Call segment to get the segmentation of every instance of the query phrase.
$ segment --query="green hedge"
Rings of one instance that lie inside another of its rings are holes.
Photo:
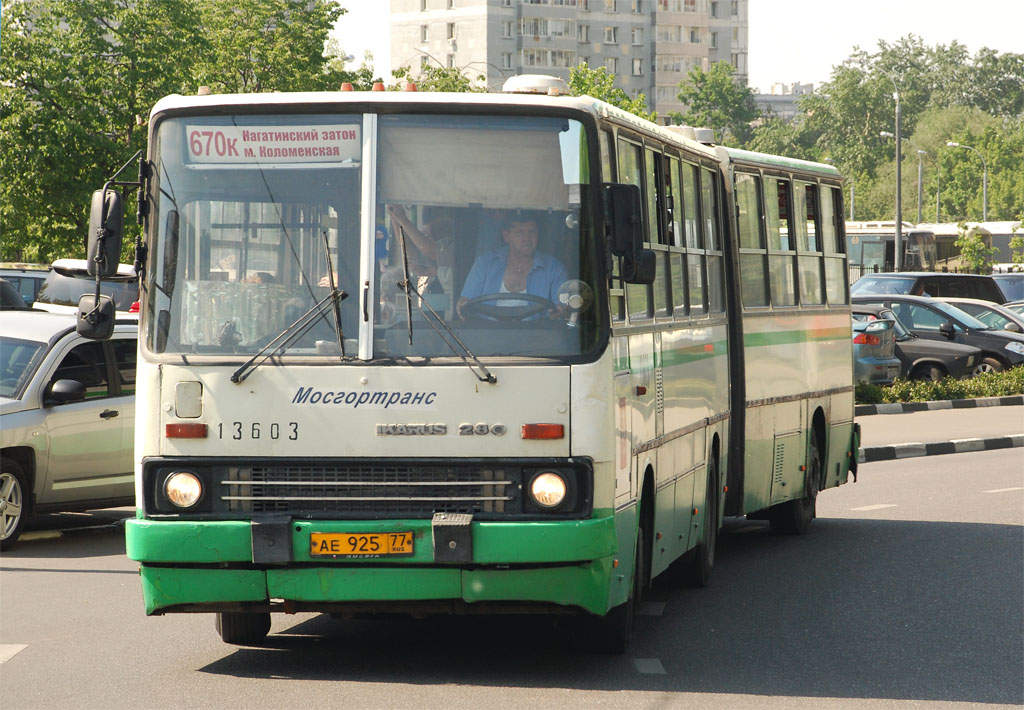
[[[872,404],[963,399],[1024,394],[1024,367],[1017,367],[1001,372],[986,373],[962,380],[946,377],[937,382],[922,380],[911,381],[898,379],[891,386],[883,387],[861,383],[856,384],[855,398],[856,404]]]

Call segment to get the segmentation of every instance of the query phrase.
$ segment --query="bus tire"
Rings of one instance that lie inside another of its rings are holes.
[[[224,642],[235,645],[253,645],[259,643],[268,635],[271,625],[270,613],[232,612],[218,612],[216,616],[216,629]]]
[[[816,498],[819,491],[821,478],[821,466],[817,440],[812,437],[805,473],[804,495],[798,499],[785,502],[769,509],[769,520],[772,531],[779,534],[803,535],[807,533],[816,514]]]
[[[684,559],[684,582],[691,587],[706,587],[709,583],[713,569],[718,530],[719,490],[717,464],[714,458],[709,458],[707,469],[707,487],[704,505],[705,509],[701,538],[696,547]]]
[[[644,546],[645,542],[644,527],[638,526],[631,591],[627,601],[613,608],[603,617],[590,617],[585,620],[586,631],[583,635],[589,649],[594,649],[606,654],[623,654],[627,648],[631,638],[636,610],[640,603],[645,575],[645,563]]]
[[[0,464],[0,551],[6,551],[12,548],[17,541],[29,512],[27,478],[19,463],[6,457]]]

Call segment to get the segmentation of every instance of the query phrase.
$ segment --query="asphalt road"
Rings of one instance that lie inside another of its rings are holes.
[[[714,580],[707,590],[677,589],[658,583],[649,596],[628,654],[616,657],[596,655],[566,639],[563,627],[541,618],[341,621],[320,615],[275,616],[273,635],[263,648],[237,648],[221,644],[208,614],[145,618],[134,564],[124,557],[123,538],[108,528],[25,542],[0,560],[0,705],[4,708],[387,708],[902,708],[1020,707],[1024,698],[1024,465],[1019,448],[861,465],[860,482],[822,493],[812,533],[804,537],[774,536],[762,522],[730,521],[721,539]]]

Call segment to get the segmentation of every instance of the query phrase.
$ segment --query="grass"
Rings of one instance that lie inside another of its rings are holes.
[[[861,383],[856,384],[855,398],[856,404],[873,404],[963,399],[1024,394],[1024,366],[1000,372],[984,373],[961,381],[948,376],[937,382],[922,380],[911,381],[898,379],[891,386],[883,387]]]

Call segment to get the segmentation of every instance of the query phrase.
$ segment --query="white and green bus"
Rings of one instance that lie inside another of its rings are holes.
[[[581,630],[614,651],[628,643],[635,604],[654,577],[665,572],[700,585],[709,579],[723,515],[764,517],[780,532],[806,532],[819,490],[843,484],[856,464],[850,324],[839,174],[829,166],[712,147],[591,98],[567,96],[557,82],[531,76],[501,95],[382,92],[169,96],[150,113],[149,155],[140,161],[142,287],[135,443],[138,512],[127,524],[127,553],[140,563],[146,613],[213,612],[226,643],[256,643],[269,632],[272,612],[557,613],[578,615]],[[90,250],[98,274],[121,236],[119,197],[109,187],[94,198]],[[83,302],[81,329],[102,338],[102,308]]]

